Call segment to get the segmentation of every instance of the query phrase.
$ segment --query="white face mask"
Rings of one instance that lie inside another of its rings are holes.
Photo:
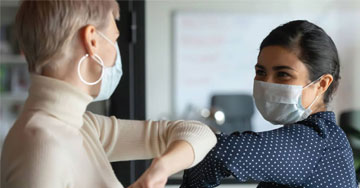
[[[106,100],[110,98],[117,86],[121,78],[122,74],[122,68],[121,57],[120,53],[119,48],[116,42],[114,43],[103,34],[101,32],[97,31],[100,35],[101,36],[114,46],[116,50],[116,56],[115,65],[111,67],[106,67],[103,62],[103,61],[98,55],[94,54],[94,57],[92,57],[101,67],[102,65],[102,72],[100,77],[97,81],[93,82],[86,82],[81,75],[80,68],[82,63],[89,55],[87,54],[81,58],[78,64],[78,75],[81,81],[86,84],[89,85],[94,85],[102,81],[100,91],[98,95],[93,101],[97,101]]]
[[[289,124],[297,122],[305,119],[312,113],[311,107],[315,102],[319,96],[316,97],[310,106],[306,110],[302,105],[302,100],[301,102],[302,95],[302,91],[309,86],[318,81],[322,77],[312,82],[304,87],[295,85],[291,85],[270,83],[254,80],[253,96],[255,100],[255,104],[262,115],[265,119],[275,125],[282,124]]]

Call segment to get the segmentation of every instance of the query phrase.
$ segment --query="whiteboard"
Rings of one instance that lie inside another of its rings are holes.
[[[185,11],[175,12],[173,19],[173,68],[174,72],[173,101],[174,112],[177,117],[181,117],[189,110],[189,106],[199,109],[209,107],[211,95],[218,93],[239,93],[252,95],[253,79],[255,75],[255,71],[254,67],[256,63],[260,45],[263,39],[274,29],[278,26],[293,20],[308,20],[320,26],[334,39],[338,38],[339,32],[343,32],[345,20],[353,19],[353,16],[360,16],[360,14],[355,12],[342,12],[332,9],[324,9],[323,11],[313,12],[302,11],[301,13],[283,12],[268,14],[257,13],[221,12],[197,12]],[[277,127],[272,125],[263,119],[257,110],[253,121],[254,131],[260,131],[269,130]]]

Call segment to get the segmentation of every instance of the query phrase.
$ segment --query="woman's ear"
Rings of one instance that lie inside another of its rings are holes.
[[[88,56],[93,56],[94,54],[95,49],[97,46],[96,37],[97,37],[96,33],[96,29],[95,27],[91,25],[88,25],[81,29],[81,33],[80,33],[83,45],[84,45],[86,52],[90,55]]]
[[[319,83],[318,88],[318,96],[319,96],[325,93],[333,81],[333,76],[330,74],[326,74],[322,76],[318,83]]]

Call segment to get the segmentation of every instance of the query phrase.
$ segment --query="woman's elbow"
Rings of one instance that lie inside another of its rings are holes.
[[[215,145],[216,145],[217,141],[216,137],[212,130],[206,125],[198,121],[185,121],[183,126],[187,128],[186,134],[190,134],[187,137],[187,141],[189,142],[193,149],[195,157],[193,164],[190,166],[194,166],[200,162]]]

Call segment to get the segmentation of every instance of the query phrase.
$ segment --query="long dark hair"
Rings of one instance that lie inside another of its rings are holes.
[[[325,74],[331,74],[333,77],[333,81],[327,90],[324,96],[324,104],[328,104],[332,99],[332,97],[338,87],[340,76],[340,64],[337,49],[333,41],[326,33],[323,29],[314,24],[307,21],[299,20],[295,21],[292,21],[276,28],[262,41],[260,48],[260,53],[263,48],[270,46],[281,46],[295,53],[299,59],[303,62],[308,69],[311,81],[314,81]]]

